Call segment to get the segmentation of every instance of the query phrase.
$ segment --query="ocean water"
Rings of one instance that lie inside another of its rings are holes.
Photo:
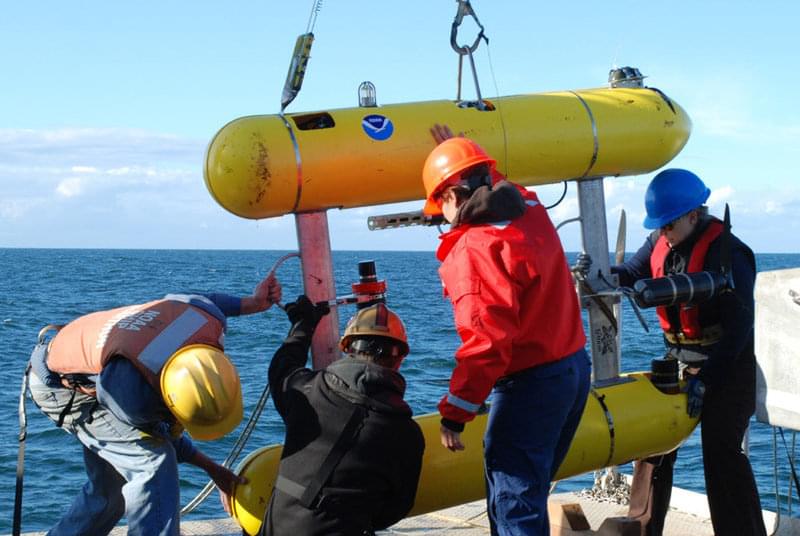
[[[0,378],[5,387],[0,399],[0,498],[0,535],[11,532],[19,428],[17,406],[22,374],[39,329],[49,323],[63,323],[91,311],[147,301],[175,291],[216,291],[246,296],[284,251],[269,251],[0,249],[0,338],[4,352],[4,366],[0,367]],[[407,399],[417,414],[435,411],[438,400],[445,391],[458,339],[454,332],[450,304],[442,298],[436,260],[432,252],[339,252],[333,254],[338,294],[350,293],[350,284],[357,280],[357,263],[362,260],[375,259],[379,277],[388,282],[388,302],[406,321],[411,352],[402,369],[408,384]],[[23,530],[45,530],[57,520],[85,480],[80,444],[56,427],[28,400],[28,436],[26,446]],[[225,345],[241,374],[247,418],[265,385],[268,362],[290,326],[283,312],[275,306],[266,313],[231,319]],[[627,305],[624,310],[622,371],[647,370],[650,359],[663,355],[663,346],[653,310],[643,312],[652,330],[646,334]],[[772,429],[753,420],[749,441],[751,458],[765,509],[775,509]],[[675,473],[675,485],[702,493],[704,489],[699,434],[697,430],[681,449]],[[258,447],[282,440],[282,425],[270,401],[245,450],[245,455]],[[292,300],[302,289],[298,259],[290,259],[278,270],[286,301]],[[207,480],[203,472],[189,466],[181,466],[182,505],[195,496]],[[759,271],[800,266],[800,254],[758,254]],[[242,428],[224,439],[197,444],[216,461],[224,460]],[[188,519],[214,518],[224,515],[215,492]],[[780,442],[777,470],[785,497],[789,468]],[[559,483],[559,491],[591,486],[590,474]],[[339,319],[343,325],[354,309],[344,307]]]

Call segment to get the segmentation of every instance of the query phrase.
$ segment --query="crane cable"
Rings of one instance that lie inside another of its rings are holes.
[[[504,118],[501,107],[485,103],[482,98],[473,54],[477,49],[482,39],[486,43],[487,58],[491,76],[495,91],[495,95],[499,97],[500,93],[494,69],[488,37],[485,33],[485,28],[479,20],[469,0],[457,0],[458,5],[456,14],[451,26],[450,43],[452,48],[458,55],[457,90],[456,100],[461,103],[461,95],[463,60],[464,55],[469,56],[476,92],[477,100],[473,105],[478,109],[483,111],[492,109],[496,109],[499,115],[503,137],[503,143],[504,161],[506,165],[505,175],[509,176],[508,163],[508,141]],[[457,40],[458,28],[462,23],[465,16],[471,16],[479,28],[479,32],[471,45],[458,45]]]
[[[310,57],[310,52],[314,39],[313,29],[314,29],[318,15],[322,8],[322,0],[312,0],[312,7],[305,33],[298,36],[290,62],[289,68],[282,92],[281,99],[281,110],[280,115],[282,116],[285,109],[295,98],[299,93],[303,82],[308,61]]]

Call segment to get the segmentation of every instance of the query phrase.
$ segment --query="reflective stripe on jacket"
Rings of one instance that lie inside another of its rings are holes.
[[[668,333],[682,333],[686,339],[695,340],[700,339],[703,333],[699,318],[700,306],[696,305],[680,306],[679,317],[680,325],[674,326],[670,321],[667,307],[663,306],[657,307],[657,314],[661,328]],[[706,257],[710,244],[721,235],[723,228],[722,223],[716,219],[711,221],[693,246],[685,272],[692,273],[703,271]],[[671,248],[662,234],[656,242],[650,260],[653,278],[665,277],[665,263]]]
[[[455,355],[456,365],[451,377],[449,393],[439,402],[439,410],[444,418],[461,423],[472,420],[498,379],[522,370],[562,359],[583,347],[586,341],[576,294],[561,243],[549,216],[535,194],[517,186],[527,206],[523,215],[509,221],[477,225],[463,223],[442,236],[437,255],[442,264],[439,270],[445,293],[453,303],[456,328],[462,342]]]
[[[160,372],[167,359],[181,348],[193,344],[204,344],[223,349],[223,324],[211,314],[200,308],[181,301],[163,299],[141,304],[93,313],[80,317],[66,325],[52,340],[47,360],[48,369],[59,374],[98,374],[113,356],[121,356],[130,360],[156,390],[160,393]]]

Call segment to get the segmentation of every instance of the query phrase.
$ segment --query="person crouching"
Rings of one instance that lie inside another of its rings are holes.
[[[260,533],[274,536],[361,535],[385,528],[404,518],[414,505],[425,443],[420,427],[412,418],[412,411],[404,399],[405,381],[398,369],[409,350],[404,326],[399,317],[382,303],[360,309],[348,323],[339,347],[347,355],[322,370],[313,371],[305,366],[313,332],[321,317],[329,312],[327,304],[314,305],[304,295],[285,307],[292,326],[287,337],[272,359],[269,370],[269,381],[276,407],[286,426],[286,436],[276,484]]]

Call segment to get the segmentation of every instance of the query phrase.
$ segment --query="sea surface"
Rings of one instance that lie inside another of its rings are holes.
[[[114,250],[0,249],[0,339],[4,356],[0,377],[5,388],[0,396],[0,514],[0,535],[11,532],[19,428],[17,411],[22,374],[40,328],[49,323],[64,323],[88,312],[156,299],[167,293],[181,291],[214,291],[247,296],[284,251]],[[379,278],[388,281],[388,304],[406,321],[411,351],[402,368],[408,384],[407,399],[417,414],[436,411],[436,404],[446,389],[457,344],[449,302],[442,298],[436,260],[432,252],[371,252],[337,251],[333,255],[338,294],[347,294],[358,277],[357,262],[375,260]],[[80,443],[56,427],[28,400],[28,432],[25,457],[23,531],[45,530],[59,518],[85,480]],[[267,365],[290,326],[283,311],[275,306],[266,313],[231,319],[225,344],[241,375],[247,417],[265,386]],[[645,334],[627,303],[624,308],[622,371],[647,370],[651,359],[663,355],[663,346],[653,310],[643,311],[652,330]],[[750,430],[749,448],[764,508],[775,510],[773,435],[772,428],[754,421]],[[700,492],[705,491],[698,429],[681,448],[674,479],[676,486]],[[243,454],[282,439],[283,427],[270,400]],[[285,302],[300,294],[302,286],[298,259],[290,259],[277,271],[284,288]],[[203,472],[185,464],[180,471],[182,505],[195,496],[207,480]],[[759,271],[800,267],[800,254],[757,254]],[[225,439],[197,444],[216,461],[225,459],[244,425]],[[188,519],[214,518],[224,515],[215,492]],[[784,500],[787,492],[789,465],[779,438],[777,470]],[[558,491],[591,487],[591,474],[559,483]],[[342,327],[353,311],[353,307],[342,307],[339,317]]]

